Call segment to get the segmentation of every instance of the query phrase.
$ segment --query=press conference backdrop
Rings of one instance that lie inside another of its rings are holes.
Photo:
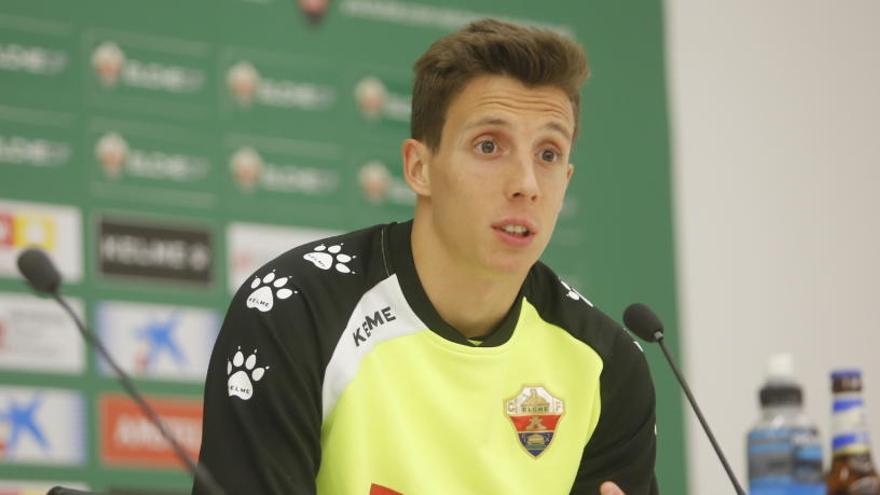
[[[83,1],[5,0],[0,8],[0,480],[0,487],[19,494],[58,482],[95,489],[145,493],[186,491],[190,483],[163,442],[120,391],[104,363],[82,345],[73,325],[48,301],[33,297],[15,273],[14,258],[24,245],[41,245],[57,261],[75,306],[147,394],[170,427],[195,456],[200,440],[202,386],[210,350],[230,295],[261,263],[293,246],[336,232],[409,217],[415,199],[400,177],[399,144],[408,134],[412,62],[437,38],[479,17],[494,16],[541,26],[570,35],[588,47],[594,74],[584,94],[582,131],[573,156],[576,170],[554,239],[544,258],[571,286],[614,317],[635,299],[653,304],[666,319],[672,348],[677,347],[660,1],[622,6],[601,2],[535,2],[355,0],[324,1],[294,0]],[[665,493],[685,493],[682,416],[678,390],[655,353],[648,352],[658,390],[658,474]]]

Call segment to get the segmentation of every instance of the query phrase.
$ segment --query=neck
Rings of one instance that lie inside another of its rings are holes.
[[[471,266],[456,258],[439,239],[429,221],[417,215],[413,223],[411,242],[414,262],[419,279],[431,303],[442,318],[467,338],[481,337],[491,332],[503,319],[515,301],[527,273],[490,273],[480,267]]]

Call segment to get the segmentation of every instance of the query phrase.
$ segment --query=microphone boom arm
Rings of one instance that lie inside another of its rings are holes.
[[[662,332],[657,332],[655,335],[656,340],[663,352],[675,375],[682,387],[688,400],[690,403],[715,452],[722,464],[738,495],[746,495],[746,493],[740,485],[720,448],[686,382],[674,362],[667,348],[664,343],[664,338]]]
[[[203,483],[210,493],[217,495],[224,495],[225,493],[210,473],[191,458],[180,444],[169,431],[156,412],[142,396],[126,374],[115,361],[99,339],[83,324],[66,301],[56,292],[47,293],[60,304],[75,322],[78,329],[85,340],[94,347],[113,369],[120,383],[145,413],[152,424],[157,427],[160,433],[171,446],[175,454],[184,464],[197,480]]]

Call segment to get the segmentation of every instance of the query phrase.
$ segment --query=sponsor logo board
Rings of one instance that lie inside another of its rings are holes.
[[[42,76],[53,76],[65,70],[69,62],[69,56],[65,51],[44,45],[27,43],[5,42],[0,42],[0,70],[5,71],[23,73]]]
[[[212,64],[210,43],[150,36],[138,33],[102,30],[87,31],[84,58],[90,62],[91,70],[87,82],[87,91],[92,102],[102,106],[191,118],[210,115],[211,103],[208,75]]]
[[[125,44],[113,39],[107,39],[94,46],[91,55],[91,62],[95,75],[102,86],[112,88],[120,84],[148,90],[172,93],[192,93],[200,90],[205,86],[206,73],[201,69],[167,60],[169,56],[150,52],[150,47],[137,43],[131,43],[138,48],[126,47],[128,54],[120,45]]]
[[[230,165],[234,178],[240,189],[246,192],[251,192],[258,188],[269,191],[310,195],[324,195],[338,191],[339,175],[337,171],[313,164],[309,159],[298,158],[290,159],[285,163],[274,163],[265,158],[263,154],[251,147],[243,147],[237,149],[230,158]]]
[[[279,61],[266,61],[269,57],[252,55],[248,57],[240,57],[226,69],[226,85],[228,93],[234,106],[229,110],[249,110],[257,107],[309,111],[328,111],[338,103],[338,92],[332,82],[332,72],[326,68],[313,63],[294,63],[289,60]]]
[[[489,17],[517,24],[528,25],[550,30],[569,37],[576,37],[573,27],[563,24],[558,24],[538,21],[534,19],[516,18],[500,15],[496,13],[480,12],[416,2],[403,2],[399,0],[344,0],[340,3],[339,12],[345,16],[370,21],[388,23],[412,27],[429,28],[435,28],[444,31],[458,30],[468,23]]]
[[[52,487],[59,486],[79,490],[88,490],[89,486],[81,482],[69,481],[59,481],[5,480],[0,480],[0,495],[45,495]]]
[[[374,205],[393,205],[410,207],[415,204],[416,196],[403,179],[392,173],[387,164],[383,160],[373,159],[363,162],[358,171],[358,184],[366,201]]]
[[[8,165],[28,166],[38,168],[53,168],[66,167],[70,164],[74,154],[74,147],[67,138],[71,129],[66,126],[60,128],[57,124],[49,125],[35,125],[31,123],[6,118],[0,113],[0,166]]]
[[[134,376],[180,381],[200,382],[204,380],[212,348],[219,329],[219,318],[216,311],[195,307],[146,304],[115,301],[100,301],[96,307],[96,324],[98,333],[110,353],[123,369]],[[112,370],[105,361],[101,360],[100,367],[103,374],[112,375]]]
[[[213,234],[209,228],[201,226],[103,217],[98,220],[98,271],[103,275],[118,277],[130,277],[175,283],[187,283],[207,286],[213,282]]]
[[[76,59],[73,47],[76,47],[75,33],[72,25],[65,22],[54,21],[43,18],[36,18],[2,15],[0,19],[0,78],[3,82],[3,95],[5,101],[14,101],[18,104],[33,105],[40,107],[59,108],[68,107],[75,101],[70,98],[69,88],[75,81],[76,76],[72,61]]]
[[[83,464],[86,456],[85,441],[85,410],[83,397],[76,392],[59,389],[0,386],[0,462],[11,464],[73,465]]]
[[[229,290],[233,292],[248,280],[248,277],[264,264],[290,249],[316,240],[340,234],[338,231],[299,227],[246,223],[233,223],[228,226],[226,234],[228,255]]]
[[[177,456],[157,429],[143,414],[132,400],[122,395],[109,394],[102,396],[99,400],[100,434],[100,456],[103,464],[115,466],[182,468]],[[167,428],[177,439],[190,456],[197,458],[201,440],[202,418],[202,399],[146,397],[146,399],[155,410]]]
[[[363,75],[356,80],[353,90],[354,100],[358,110],[363,119],[369,122],[393,122],[403,124],[408,124],[410,120],[411,108],[411,93],[409,78],[406,74],[389,73],[377,74],[376,72]]]
[[[92,150],[93,162],[99,171],[98,176],[111,182],[134,181],[144,184],[182,185],[203,189],[209,187],[206,181],[212,168],[210,159],[204,152],[208,145],[196,139],[190,139],[194,133],[165,128],[159,129],[145,125],[103,121],[93,122],[88,143]]]
[[[237,203],[237,210],[265,222],[321,223],[353,213],[348,209],[358,193],[351,190],[354,186],[354,177],[346,172],[346,157],[341,146],[335,143],[307,140],[298,140],[249,134],[227,133],[224,139],[227,193],[233,195]],[[309,221],[317,216],[316,222]]]
[[[84,344],[78,330],[68,314],[53,301],[28,295],[0,292],[0,369],[46,372],[81,373],[85,370],[85,355]],[[80,300],[66,298],[68,302],[81,319],[84,315],[83,306]]]
[[[78,282],[82,277],[82,249],[81,245],[82,225],[80,211],[73,207],[0,199],[0,276],[16,278],[20,277],[16,264],[16,260],[21,251],[29,247],[37,247],[45,250],[55,263],[65,282]]]

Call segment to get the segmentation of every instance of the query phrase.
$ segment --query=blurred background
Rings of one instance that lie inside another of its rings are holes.
[[[830,369],[860,366],[865,372],[870,425],[880,429],[880,318],[872,300],[880,274],[880,220],[877,116],[880,112],[879,3],[868,1],[699,2],[694,0],[645,1],[625,6],[610,2],[441,0],[82,0],[5,0],[0,7],[0,494],[42,493],[53,483],[130,494],[187,493],[190,483],[168,449],[59,310],[31,294],[14,269],[15,255],[28,244],[46,248],[63,273],[67,295],[193,454],[200,443],[202,385],[210,350],[231,293],[263,262],[298,244],[344,230],[410,217],[414,198],[400,178],[399,144],[408,134],[411,64],[434,40],[476,18],[497,17],[556,30],[586,45],[593,71],[582,102],[582,131],[572,155],[576,170],[553,242],[544,257],[566,281],[614,318],[633,300],[651,304],[666,323],[668,340],[739,476],[746,480],[745,434],[759,416],[757,397],[769,355],[783,350],[794,354],[796,378],[805,386],[807,412],[821,428],[826,464],[830,457]],[[657,349],[645,347],[658,391],[658,478],[665,494],[727,494],[727,481]]]

